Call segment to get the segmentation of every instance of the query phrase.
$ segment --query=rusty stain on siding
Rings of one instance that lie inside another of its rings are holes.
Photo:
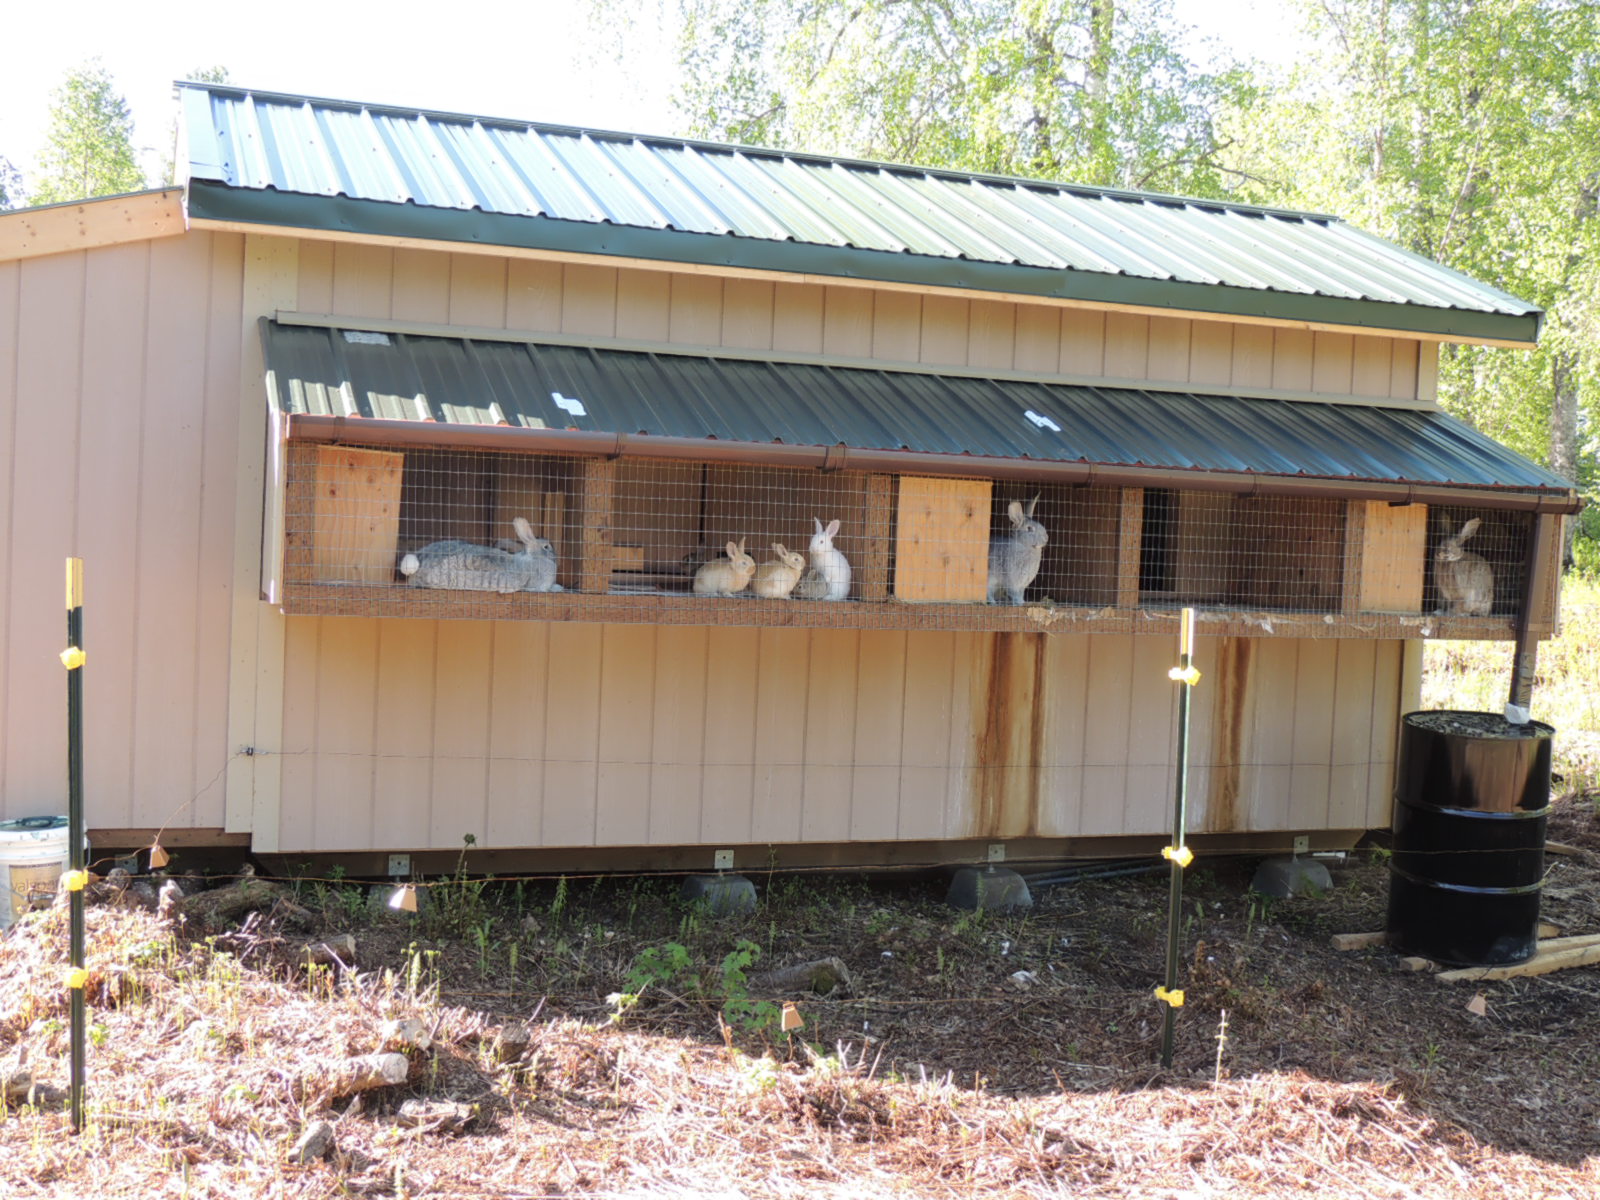
[[[987,635],[979,641],[981,658],[974,672],[974,758],[971,837],[1016,837],[1036,835],[1039,824],[1041,765],[1046,734],[1045,705],[1045,633],[1002,632]]]
[[[1254,641],[1247,638],[1223,638],[1218,644],[1212,728],[1212,779],[1208,794],[1206,830],[1216,832],[1231,831],[1239,825],[1238,802],[1240,796],[1244,725],[1248,711],[1248,690]]]

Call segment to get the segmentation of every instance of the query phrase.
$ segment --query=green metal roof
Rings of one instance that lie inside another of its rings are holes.
[[[1414,332],[1464,340],[1535,341],[1543,313],[1532,305],[1382,241],[1334,217],[1157,195],[347,102],[187,82],[182,86],[191,218],[722,266]]]
[[[740,358],[729,354],[695,355],[329,328],[262,320],[263,345],[273,403],[283,413],[349,418],[355,438],[363,421],[433,423],[445,442],[454,427],[495,426],[791,446],[831,446],[940,455],[1154,468],[1194,476],[1217,472],[1362,483],[1397,483],[1540,493],[1565,501],[1571,485],[1441,411],[1073,385]]]

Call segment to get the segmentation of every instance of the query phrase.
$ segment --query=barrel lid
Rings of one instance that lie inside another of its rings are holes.
[[[39,816],[0,821],[0,843],[36,840],[57,830],[65,830],[70,824],[67,816]]]

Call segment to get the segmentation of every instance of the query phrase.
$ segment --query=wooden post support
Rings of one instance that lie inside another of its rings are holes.
[[[1139,607],[1144,510],[1144,488],[1122,488],[1120,494],[1120,507],[1115,604],[1118,608],[1131,609]]]
[[[608,592],[612,566],[612,535],[613,506],[616,476],[616,461],[608,459],[587,459],[582,464],[578,518],[581,524],[579,547],[578,582],[580,591],[593,594]]]
[[[864,547],[856,567],[855,587],[858,598],[870,601],[883,601],[889,597],[889,548],[893,532],[894,514],[893,490],[896,477],[874,473],[866,477],[865,520],[863,534]]]

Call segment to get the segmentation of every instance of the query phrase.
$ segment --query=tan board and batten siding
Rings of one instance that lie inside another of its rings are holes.
[[[829,842],[1161,833],[1170,802],[1172,693],[1168,639],[1132,636],[667,627],[290,617],[259,599],[262,464],[269,459],[255,322],[276,311],[925,365],[1431,402],[1436,348],[1427,342],[930,295],[264,236],[193,232],[182,236],[0,263],[0,424],[19,445],[60,447],[59,456],[0,454],[0,564],[12,650],[0,667],[0,789],[7,817],[58,811],[64,802],[59,644],[62,557],[86,558],[90,827],[227,827],[266,852],[457,848],[469,832],[485,847]],[[1397,716],[1415,691],[1402,642],[1201,639],[1194,725],[1196,829],[1364,829],[1386,820]]]
[[[0,659],[0,790],[6,818],[65,813],[65,683],[58,655],[64,644],[63,575],[67,555],[85,562],[85,791],[90,827],[219,828],[224,822],[231,604],[234,587],[234,478],[238,439],[242,236],[190,234],[0,261],[0,589],[9,650]]]

